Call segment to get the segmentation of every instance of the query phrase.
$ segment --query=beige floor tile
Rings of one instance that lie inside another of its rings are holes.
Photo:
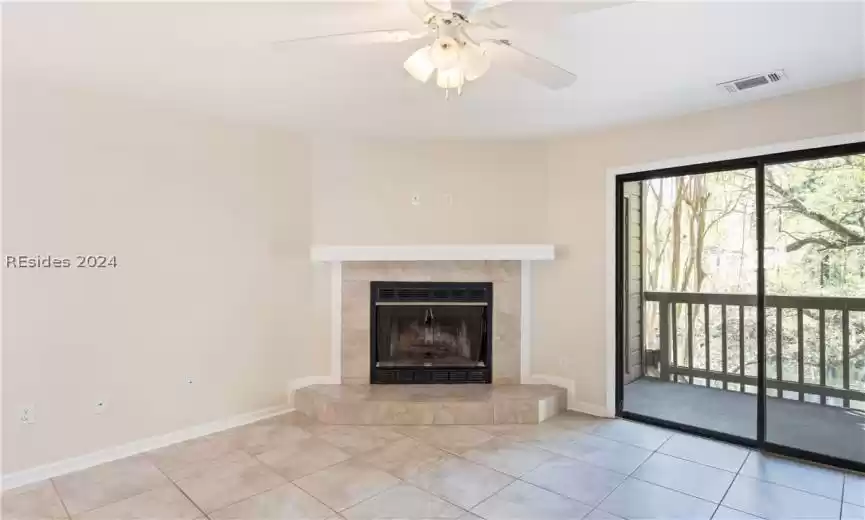
[[[121,501],[73,516],[73,520],[190,520],[201,517],[202,512],[191,502],[172,484],[164,486]]]
[[[694,497],[635,479],[629,478],[622,484],[598,506],[600,510],[629,519],[699,520],[709,520],[713,515],[718,505]]]
[[[356,455],[376,449],[403,438],[403,436],[388,427],[367,426],[331,425],[318,425],[309,429],[316,436],[352,455]]]
[[[317,422],[304,413],[297,411],[293,411],[279,416],[275,418],[281,423],[291,425],[303,427],[313,425]]]
[[[531,424],[511,424],[489,425],[479,425],[475,427],[490,434],[502,439],[522,442],[567,437],[574,436],[572,431],[545,422],[537,425]]]
[[[809,519],[835,519],[840,517],[842,503],[828,498],[745,476],[739,474],[722,501],[723,505],[737,510],[746,512],[756,516],[772,520]]]
[[[601,467],[625,474],[629,474],[651,455],[651,451],[631,445],[591,435],[580,435],[571,440],[534,441],[532,444],[543,449],[568,457],[583,461]]]
[[[294,485],[290,483],[254,496],[217,511],[210,514],[211,520],[316,520],[333,518],[335,514],[332,510],[313,497]]]
[[[844,502],[856,505],[860,507],[865,507],[865,476],[854,474],[846,474],[844,483],[843,500]]]
[[[385,446],[366,453],[361,456],[361,460],[384,471],[403,479],[407,478],[428,466],[444,458],[451,457],[448,453],[411,438],[403,438]]]
[[[37,483],[5,491],[2,495],[2,514],[0,518],[7,520],[45,520],[66,519],[67,517],[64,507],[50,480]]]
[[[626,476],[616,472],[608,470],[583,462],[565,457],[558,457],[547,462],[521,477],[523,480],[589,505],[596,506],[611,493],[625,480]]]
[[[286,422],[282,417],[277,417],[258,422],[231,430],[230,434],[234,436],[238,448],[254,455],[277,448],[281,446],[294,444],[297,440],[309,439],[312,435],[300,427]]]
[[[455,519],[463,515],[465,511],[413,486],[406,484],[400,484],[385,491],[341,513],[348,520],[368,520],[391,519],[414,520]]]
[[[656,450],[668,440],[672,435],[671,431],[647,425],[621,419],[616,420],[609,420],[597,426],[591,430],[592,434],[598,436],[629,444],[649,450]]]
[[[731,485],[736,475],[730,472],[658,453],[655,453],[648,459],[634,472],[633,477],[642,480],[713,502],[719,503]]]
[[[207,513],[214,511],[254,495],[286,484],[286,480],[249,455],[245,455],[247,458],[239,458],[211,467],[209,471],[200,474],[177,482],[178,487],[191,498],[196,505]]]
[[[506,474],[518,477],[534,469],[546,461],[556,456],[549,452],[527,444],[503,439],[495,438],[463,453],[463,457]]]
[[[472,426],[410,426],[396,428],[399,432],[446,451],[456,454],[460,454],[494,438],[488,433]]]
[[[860,520],[865,519],[865,507],[861,507],[853,504],[844,502],[842,505],[842,510],[840,518],[843,520],[854,520],[852,519]]]
[[[177,480],[183,478],[199,464],[205,464],[211,461],[225,456],[236,450],[235,440],[233,436],[223,432],[190,440],[148,452],[147,455],[160,470],[173,480]]]
[[[287,479],[294,480],[349,459],[350,455],[326,442],[315,438],[299,440],[292,444],[286,444],[279,448],[261,453],[257,457],[260,461]]]
[[[160,468],[169,478],[175,482],[188,479],[201,477],[210,473],[217,469],[231,464],[244,463],[248,463],[252,456],[243,451],[236,450],[224,453],[213,459],[191,460],[184,464],[171,464],[168,469],[164,469]]]
[[[470,509],[500,490],[513,481],[513,478],[478,464],[459,458],[450,458],[437,463],[408,479],[413,484],[465,509]]]
[[[56,478],[54,480],[57,491],[66,506],[69,514],[73,515],[126,499],[144,492],[171,483],[149,459],[143,456],[137,456],[112,462]]]
[[[598,509],[595,509],[582,520],[625,520],[620,517],[605,512]]]
[[[338,512],[348,508],[382,492],[399,483],[398,479],[387,473],[369,466],[348,461],[306,476],[294,482],[297,486]]]
[[[836,500],[841,501],[844,485],[844,475],[841,471],[794,460],[765,454],[757,452],[751,452],[740,470],[740,474],[830,498]]]
[[[659,448],[658,452],[731,472],[737,472],[744,462],[750,451],[746,448],[712,440],[684,434],[675,434]]]
[[[557,415],[547,420],[543,424],[574,431],[579,431],[585,433],[615,420],[613,419],[603,418],[576,412],[569,411]]]
[[[740,511],[723,506],[719,506],[711,520],[761,520],[760,518]]]
[[[592,508],[586,505],[521,481],[516,481],[495,495],[474,508],[471,512],[489,520],[577,520],[582,518],[590,512]]]

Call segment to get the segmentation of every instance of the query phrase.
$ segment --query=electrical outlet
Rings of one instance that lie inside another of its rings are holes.
[[[104,413],[105,410],[108,404],[104,401],[98,401],[95,406],[95,414],[99,415],[100,414]]]
[[[32,424],[36,422],[35,406],[31,405],[26,406],[22,407],[20,417],[21,423]]]
[[[419,206],[421,203],[421,199],[419,194],[413,194],[411,198],[411,204],[414,206]]]

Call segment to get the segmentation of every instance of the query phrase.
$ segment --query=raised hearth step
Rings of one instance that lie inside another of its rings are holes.
[[[566,389],[551,385],[479,385],[475,384],[425,385],[341,385],[312,385],[297,390],[293,399],[296,409],[321,422],[333,424],[378,425],[475,424],[536,424],[566,410]]]

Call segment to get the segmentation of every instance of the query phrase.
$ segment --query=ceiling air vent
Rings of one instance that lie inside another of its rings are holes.
[[[721,83],[717,85],[729,93],[735,93],[778,82],[786,77],[783,70],[778,70],[769,73],[751,76]]]

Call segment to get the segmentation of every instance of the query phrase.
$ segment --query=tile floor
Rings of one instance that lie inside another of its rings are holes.
[[[540,425],[448,426],[411,427],[335,426],[316,423],[297,412],[285,415],[3,493],[3,520],[83,519],[122,520],[240,520],[505,519],[512,520],[719,519],[865,519],[865,477],[764,455],[746,449],[621,420],[604,420],[567,412]]]

